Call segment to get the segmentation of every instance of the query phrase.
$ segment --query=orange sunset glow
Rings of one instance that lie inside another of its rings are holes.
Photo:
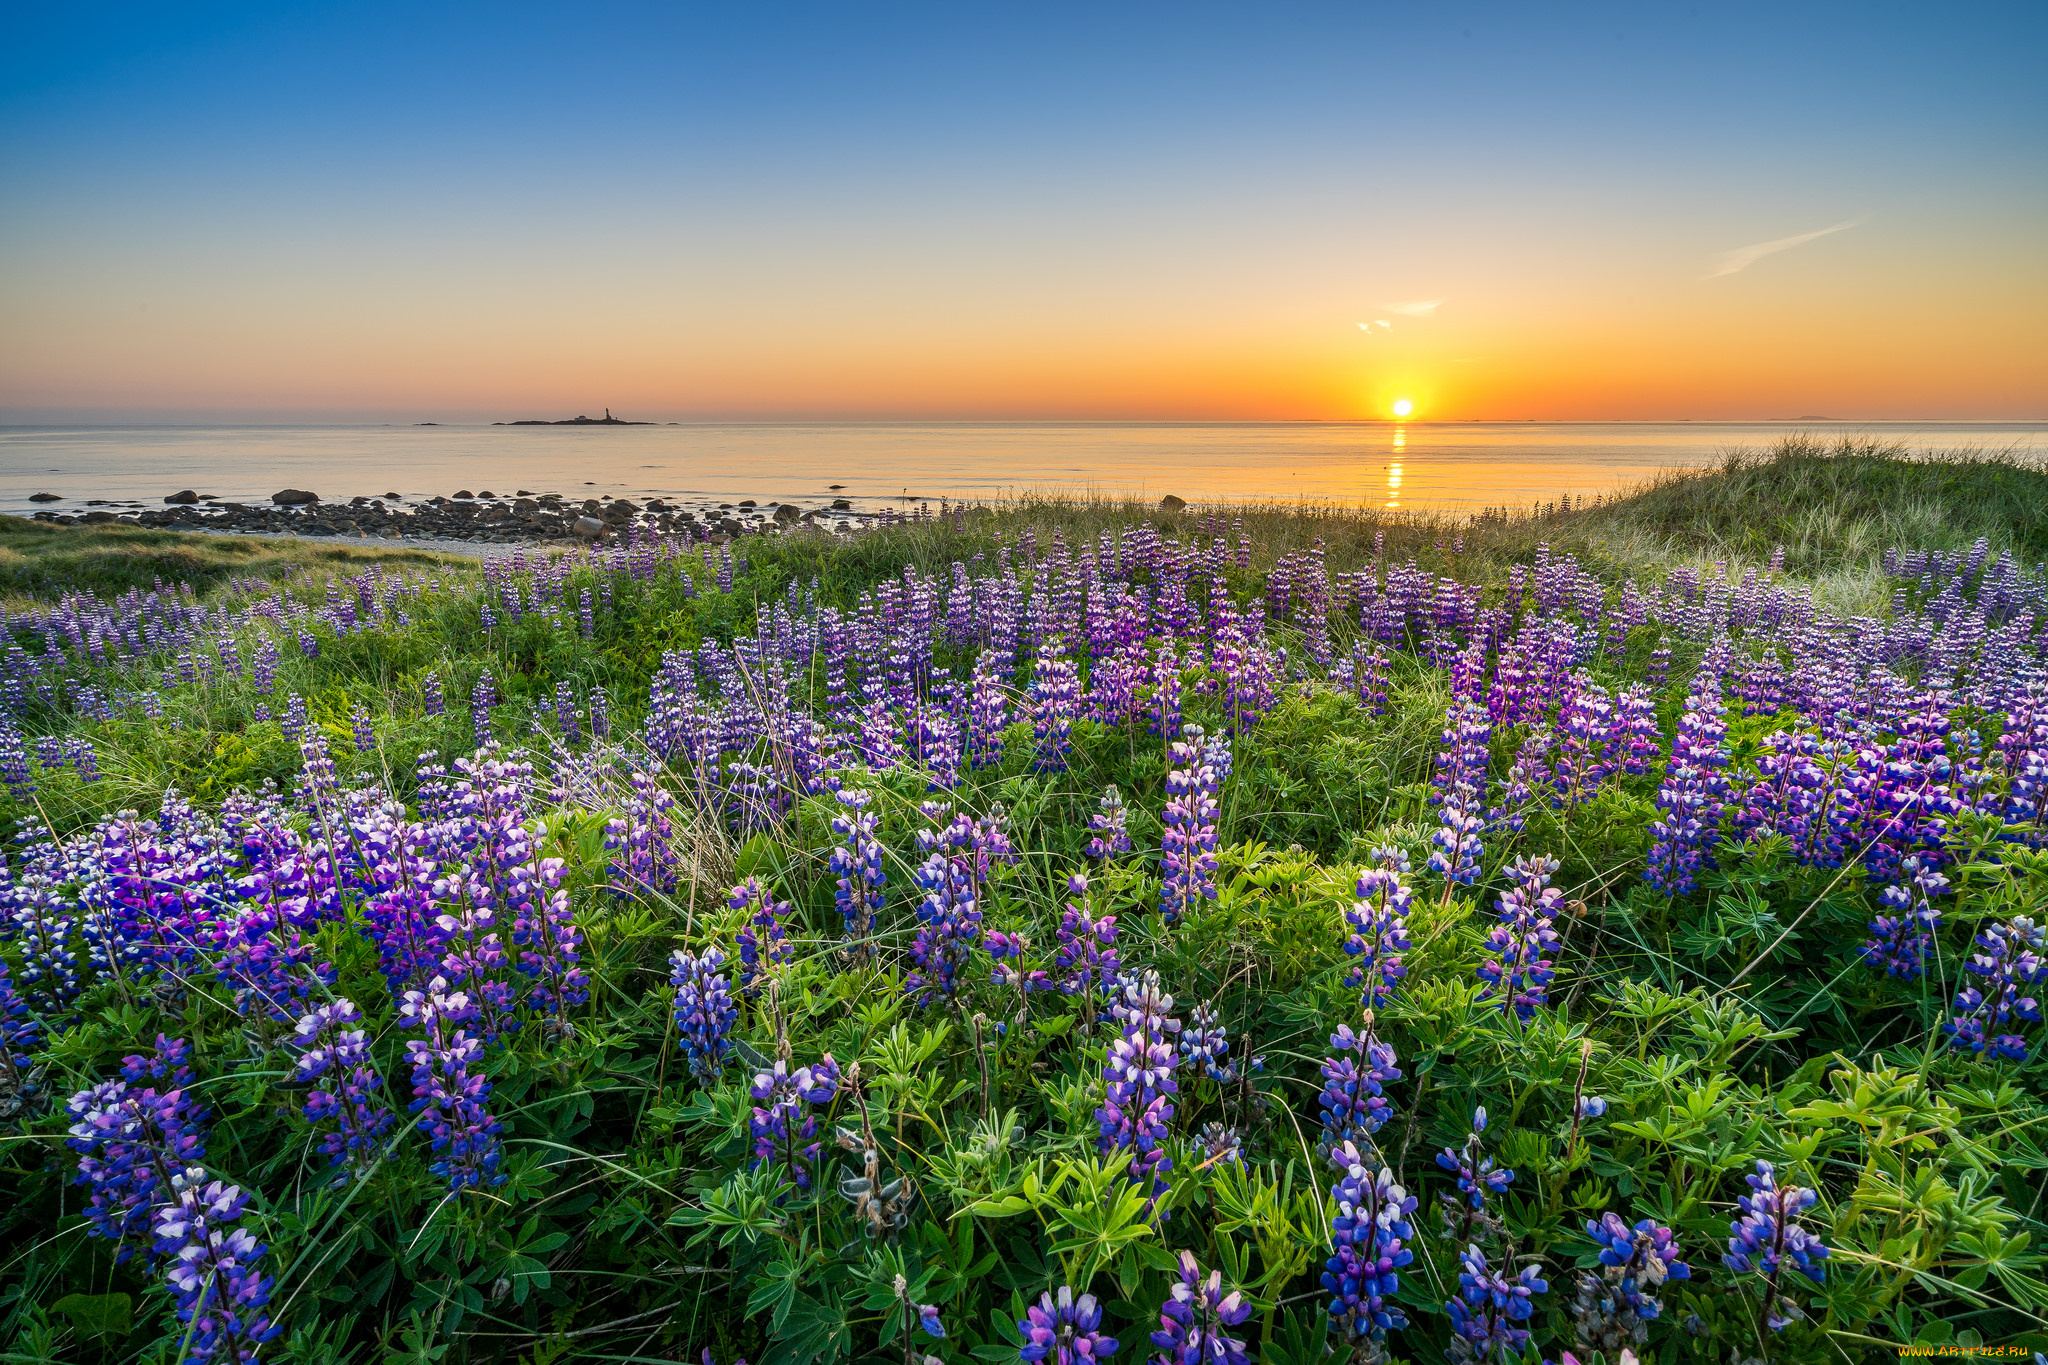
[[[125,65],[106,56],[104,33],[20,86],[0,228],[0,412],[22,420],[133,416],[481,421],[605,402],[651,418],[1465,420],[2035,417],[2048,406],[2048,255],[2040,247],[2048,205],[2009,82],[1973,75],[1989,48],[1865,46],[1838,58],[1902,75],[1824,100],[1718,29],[1646,34],[1634,63],[1499,15],[1474,28],[1405,21],[1393,30],[1188,30],[1179,64],[1047,48],[1043,60],[1070,72],[1069,98],[1047,101],[1025,56],[961,70],[945,36],[910,27],[863,50],[887,82],[856,81],[836,56],[737,27],[702,41],[749,55],[681,87],[595,34],[550,38],[563,78],[522,91],[330,30],[235,32],[248,62],[127,36]],[[1756,124],[1686,92],[1707,71],[1740,82]],[[1385,50],[1405,60],[1361,82],[1355,59]]]

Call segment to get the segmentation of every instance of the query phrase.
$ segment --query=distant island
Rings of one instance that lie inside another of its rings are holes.
[[[528,419],[509,422],[495,422],[491,425],[655,425],[651,422],[627,421],[613,417],[607,406],[603,419],[593,419],[581,414],[575,418],[553,421],[538,419]]]

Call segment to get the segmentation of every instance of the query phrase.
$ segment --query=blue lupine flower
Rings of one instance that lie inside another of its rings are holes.
[[[1729,1269],[1742,1273],[1756,1272],[1766,1283],[1764,1314],[1770,1330],[1780,1331],[1800,1314],[1800,1307],[1784,1294],[1779,1277],[1787,1265],[1817,1284],[1823,1283],[1828,1249],[1817,1236],[1797,1222],[1801,1214],[1819,1200],[1813,1189],[1778,1185],[1772,1164],[1759,1159],[1756,1173],[1745,1178],[1753,1193],[1737,1199],[1743,1215],[1732,1222],[1728,1253],[1721,1258]]]
[[[725,954],[713,945],[699,957],[679,948],[671,954],[671,983],[675,987],[673,1011],[690,1070],[702,1085],[713,1083],[722,1073],[725,1057],[730,1047],[729,1034],[738,1014],[724,972]]]

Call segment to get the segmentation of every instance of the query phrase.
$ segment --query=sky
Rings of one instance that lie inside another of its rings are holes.
[[[1412,5],[1281,0],[1265,4],[209,4],[17,7],[0,58],[0,422],[492,420],[612,411],[636,419],[1383,419],[1404,399],[1418,420],[2048,418],[2048,6],[2018,4]]]

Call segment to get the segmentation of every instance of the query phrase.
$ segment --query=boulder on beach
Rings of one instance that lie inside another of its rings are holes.
[[[850,510],[852,505],[849,499],[842,498],[832,500],[831,507],[835,510]]]
[[[1177,496],[1169,494],[1162,497],[1158,509],[1163,512],[1176,512],[1184,509],[1187,505],[1185,500]]]
[[[460,490],[453,495],[455,499],[470,500],[474,499],[475,495],[471,490]]]
[[[798,520],[801,514],[798,508],[790,504],[784,503],[777,506],[774,513],[774,519],[781,523],[789,523]]]
[[[572,524],[571,530],[579,538],[594,540],[601,538],[608,528],[606,522],[595,516],[584,515],[578,517]]]
[[[478,496],[482,499],[493,499],[496,495],[491,490],[483,490]]]
[[[319,495],[310,491],[286,488],[272,495],[271,501],[278,506],[299,506],[315,504],[320,501]]]
[[[39,492],[29,497],[28,501],[42,503],[53,502],[62,500],[62,495],[46,492]]]
[[[163,502],[168,505],[192,505],[199,502],[200,498],[194,490],[186,489],[174,493],[163,498]]]

